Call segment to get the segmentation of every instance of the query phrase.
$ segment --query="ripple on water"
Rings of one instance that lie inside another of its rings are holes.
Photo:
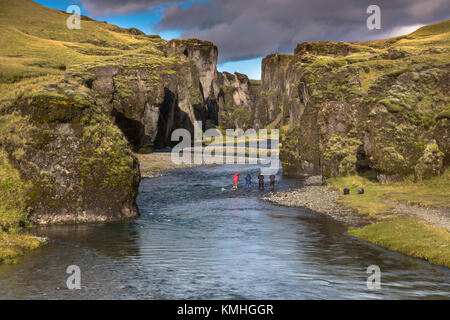
[[[229,184],[236,168],[232,165],[207,169],[201,167],[175,171],[166,176],[142,181],[138,203],[142,216],[134,222],[99,225],[71,226],[58,226],[35,229],[36,234],[50,237],[50,244],[24,257],[16,266],[0,266],[0,298],[131,299],[315,299],[450,298],[450,276],[448,270],[367,244],[345,234],[345,227],[324,216],[303,209],[280,207],[258,200],[263,193],[255,188],[249,192],[241,189],[233,193]],[[65,290],[66,267],[72,264],[79,265],[82,271],[82,291]],[[374,264],[380,266],[382,273],[382,289],[375,292],[366,288],[367,267]],[[277,190],[284,190],[299,184],[298,180],[278,177]],[[239,167],[242,176],[250,171],[255,178],[259,170],[255,166]]]

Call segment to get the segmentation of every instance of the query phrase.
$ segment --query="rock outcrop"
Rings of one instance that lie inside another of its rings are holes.
[[[232,74],[225,72],[223,73],[219,73],[215,82],[216,86],[219,90],[217,101],[218,103],[218,123],[220,127],[224,129],[233,128],[240,128],[245,130],[249,128],[253,128],[259,119],[255,112],[259,95],[259,81],[250,80],[246,75],[238,73]]]
[[[106,107],[95,96],[92,91],[86,89],[74,82],[69,83],[62,81],[35,93],[25,94],[3,108],[0,117],[1,128],[0,143],[2,148],[8,155],[9,161],[20,173],[20,177],[29,187],[26,191],[26,202],[29,218],[32,222],[40,224],[75,222],[75,223],[120,220],[134,217],[139,213],[135,201],[140,180],[139,165],[122,133],[113,123],[108,115]]]
[[[260,95],[256,112],[258,118],[262,126],[279,127],[285,125],[290,116],[290,110],[301,113],[303,111],[300,105],[301,103],[298,99],[298,95],[297,88],[293,86],[297,81],[294,73],[292,73],[293,68],[292,64],[294,60],[294,56],[285,54],[272,54],[262,60],[262,74]],[[294,116],[291,120],[294,121]]]
[[[374,170],[380,182],[398,181],[412,174],[419,181],[442,173],[449,164],[448,111],[450,75],[448,61],[448,47],[424,51],[419,48],[412,52],[395,47],[396,39],[384,42],[354,43],[312,42],[298,45],[293,55],[272,54],[263,60],[260,104],[256,108],[265,126],[283,128],[289,124],[290,130],[284,134],[280,156],[285,174],[299,176],[322,174],[325,178],[334,176],[360,173],[369,170]],[[450,29],[450,21],[442,23],[443,30]],[[415,39],[414,32],[409,38]]]
[[[87,67],[82,73],[81,77],[91,79],[91,88],[102,97],[104,103],[110,108],[116,123],[126,135],[135,152],[146,151],[171,145],[171,133],[177,128],[186,128],[192,132],[197,121],[201,121],[204,129],[214,128],[219,125],[223,128],[250,127],[257,93],[247,76],[240,74],[221,73],[217,71],[218,49],[211,42],[194,39],[182,40],[176,39],[168,42],[166,46],[160,46],[161,56],[156,61],[155,57],[148,58],[132,57],[91,68]],[[80,73],[74,76],[80,77]]]

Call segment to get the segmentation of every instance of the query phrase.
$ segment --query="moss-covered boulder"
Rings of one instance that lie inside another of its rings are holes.
[[[75,83],[61,82],[52,85],[50,92],[47,87],[42,87],[35,92],[25,93],[2,108],[0,116],[1,129],[0,145],[7,154],[10,162],[19,172],[21,178],[28,186],[25,193],[25,201],[31,221],[35,223],[53,223],[110,221],[136,217],[139,213],[135,201],[137,195],[140,176],[138,163],[131,151],[124,135],[112,122],[102,102],[89,90]]]
[[[425,179],[429,179],[435,176],[440,175],[443,169],[443,163],[444,153],[440,151],[438,146],[435,141],[430,142],[432,143],[427,144],[424,151],[422,157],[418,161],[417,165],[415,167],[415,177],[417,181],[421,181]]]
[[[435,128],[433,137],[437,142],[439,149],[444,153],[443,164],[444,168],[450,167],[450,115],[447,117],[438,118]]]

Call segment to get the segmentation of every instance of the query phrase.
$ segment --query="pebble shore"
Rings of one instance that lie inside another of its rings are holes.
[[[342,223],[352,226],[361,226],[370,223],[367,219],[357,213],[353,210],[337,203],[336,201],[340,199],[340,194],[336,191],[327,186],[322,184],[322,180],[320,176],[306,177],[299,189],[292,190],[285,192],[270,193],[260,199],[279,205],[293,207],[304,207],[316,212],[327,215]]]

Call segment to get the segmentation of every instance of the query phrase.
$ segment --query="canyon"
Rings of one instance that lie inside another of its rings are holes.
[[[407,36],[362,43],[306,42],[298,45],[293,54],[271,54],[262,60],[262,81],[252,80],[242,73],[217,72],[218,49],[212,42],[195,39],[175,39],[168,41],[154,35],[147,35],[134,28],[126,29],[82,17],[83,29],[76,31],[65,30],[66,13],[46,8],[29,1],[21,0],[16,7],[4,5],[0,19],[4,41],[16,40],[33,47],[39,41],[39,50],[24,53],[22,47],[5,47],[2,57],[5,61],[1,79],[0,122],[0,145],[8,170],[16,172],[27,186],[21,196],[27,207],[27,216],[31,222],[41,224],[55,223],[112,221],[137,217],[138,209],[135,202],[141,177],[136,153],[146,153],[172,145],[170,137],[175,128],[184,128],[193,132],[197,121],[201,121],[203,128],[280,129],[282,136],[281,158],[285,175],[302,177],[321,174],[324,178],[367,172],[373,173],[379,182],[391,182],[409,178],[418,181],[442,174],[450,164],[449,79],[450,63],[448,43],[450,21],[424,27]],[[13,73],[6,65],[18,65]],[[27,15],[28,9],[42,14]]]

